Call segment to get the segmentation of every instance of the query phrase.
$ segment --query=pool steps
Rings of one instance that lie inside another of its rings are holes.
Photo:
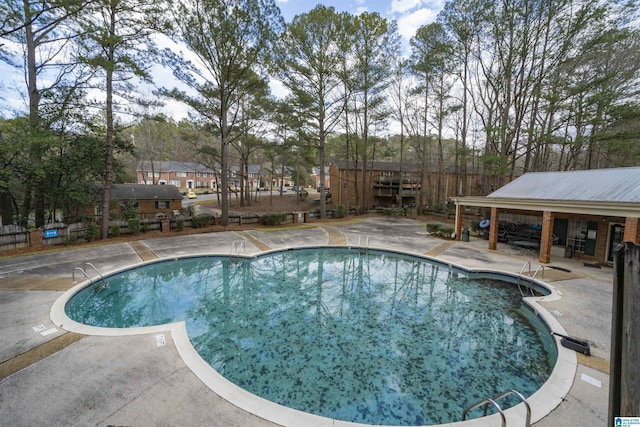
[[[497,401],[511,395],[517,396],[525,405],[527,413],[525,421],[525,427],[530,427],[531,411],[530,405],[522,394],[515,390],[510,390],[492,398],[488,398],[470,406],[463,411],[462,421],[465,421],[467,413],[484,405],[483,416],[487,416],[488,405],[492,404],[500,414],[502,420],[501,427],[506,427],[506,418],[504,412]]]

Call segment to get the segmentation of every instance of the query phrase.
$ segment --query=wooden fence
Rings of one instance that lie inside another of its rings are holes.
[[[30,246],[37,247],[60,245],[84,241],[88,222],[79,222],[70,224],[60,223],[47,224],[43,229],[32,230],[16,225],[7,225],[0,228],[0,252],[14,250]],[[176,230],[192,228],[196,225],[200,227],[219,224],[219,218],[210,216],[205,225],[188,216],[178,216],[173,218],[163,217],[143,218],[132,221],[117,220],[110,222],[110,236],[116,236],[134,234],[139,232]],[[310,222],[320,217],[319,211],[285,213],[283,224],[296,224]],[[262,224],[262,215],[252,214],[229,216],[229,225],[249,226]],[[327,210],[326,218],[335,218],[335,210]],[[88,220],[98,224],[99,229],[100,219],[92,217]],[[367,213],[383,213],[382,210],[372,210]],[[355,214],[355,210],[351,210],[350,214]]]

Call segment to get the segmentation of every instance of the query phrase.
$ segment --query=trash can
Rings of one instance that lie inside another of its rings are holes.
[[[461,234],[461,238],[463,242],[469,242],[469,231],[468,227],[464,227]]]

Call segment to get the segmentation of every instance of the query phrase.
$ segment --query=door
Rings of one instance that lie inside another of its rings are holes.
[[[587,232],[585,242],[585,246],[584,251],[585,255],[595,256],[595,252],[596,244],[598,223],[594,221],[588,221],[587,224]]]

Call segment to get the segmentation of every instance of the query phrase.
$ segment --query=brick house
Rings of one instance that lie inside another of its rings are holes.
[[[170,217],[175,216],[182,208],[182,203],[183,197],[179,190],[173,185],[120,184],[114,184],[111,191],[111,202],[110,207],[111,213],[118,213],[127,208],[134,209],[138,214],[141,219],[147,218]],[[99,215],[101,210],[101,205],[99,202],[92,214]],[[98,185],[98,192],[103,186]]]
[[[640,167],[556,172],[545,172],[527,173],[485,197],[455,197],[456,211],[456,237],[460,238],[463,225],[463,214],[468,207],[481,207],[487,210],[489,249],[496,249],[500,234],[500,225],[504,222],[529,224],[540,228],[539,241],[539,259],[540,263],[549,263],[553,244],[564,249],[564,256],[592,261],[603,264],[611,263],[615,246],[621,242],[640,243]]]
[[[164,161],[142,161],[138,163],[137,172],[137,181],[139,184],[154,185],[169,185],[174,186],[181,191],[200,189],[217,189],[219,178],[219,171],[210,169],[198,163],[190,162]]]
[[[214,170],[195,162],[159,161],[141,161],[137,168],[137,183],[142,184],[173,185],[183,192],[187,190],[209,190],[216,191],[220,184],[220,171],[218,167]],[[280,169],[272,173],[259,165],[248,165],[247,177],[243,177],[243,173],[238,165],[232,165],[230,169],[229,184],[232,189],[236,190],[240,188],[241,180],[251,191],[261,188],[269,188],[268,184],[271,180],[273,188],[279,188],[281,182],[285,187],[293,185],[289,167],[285,169],[285,176],[283,177]]]

